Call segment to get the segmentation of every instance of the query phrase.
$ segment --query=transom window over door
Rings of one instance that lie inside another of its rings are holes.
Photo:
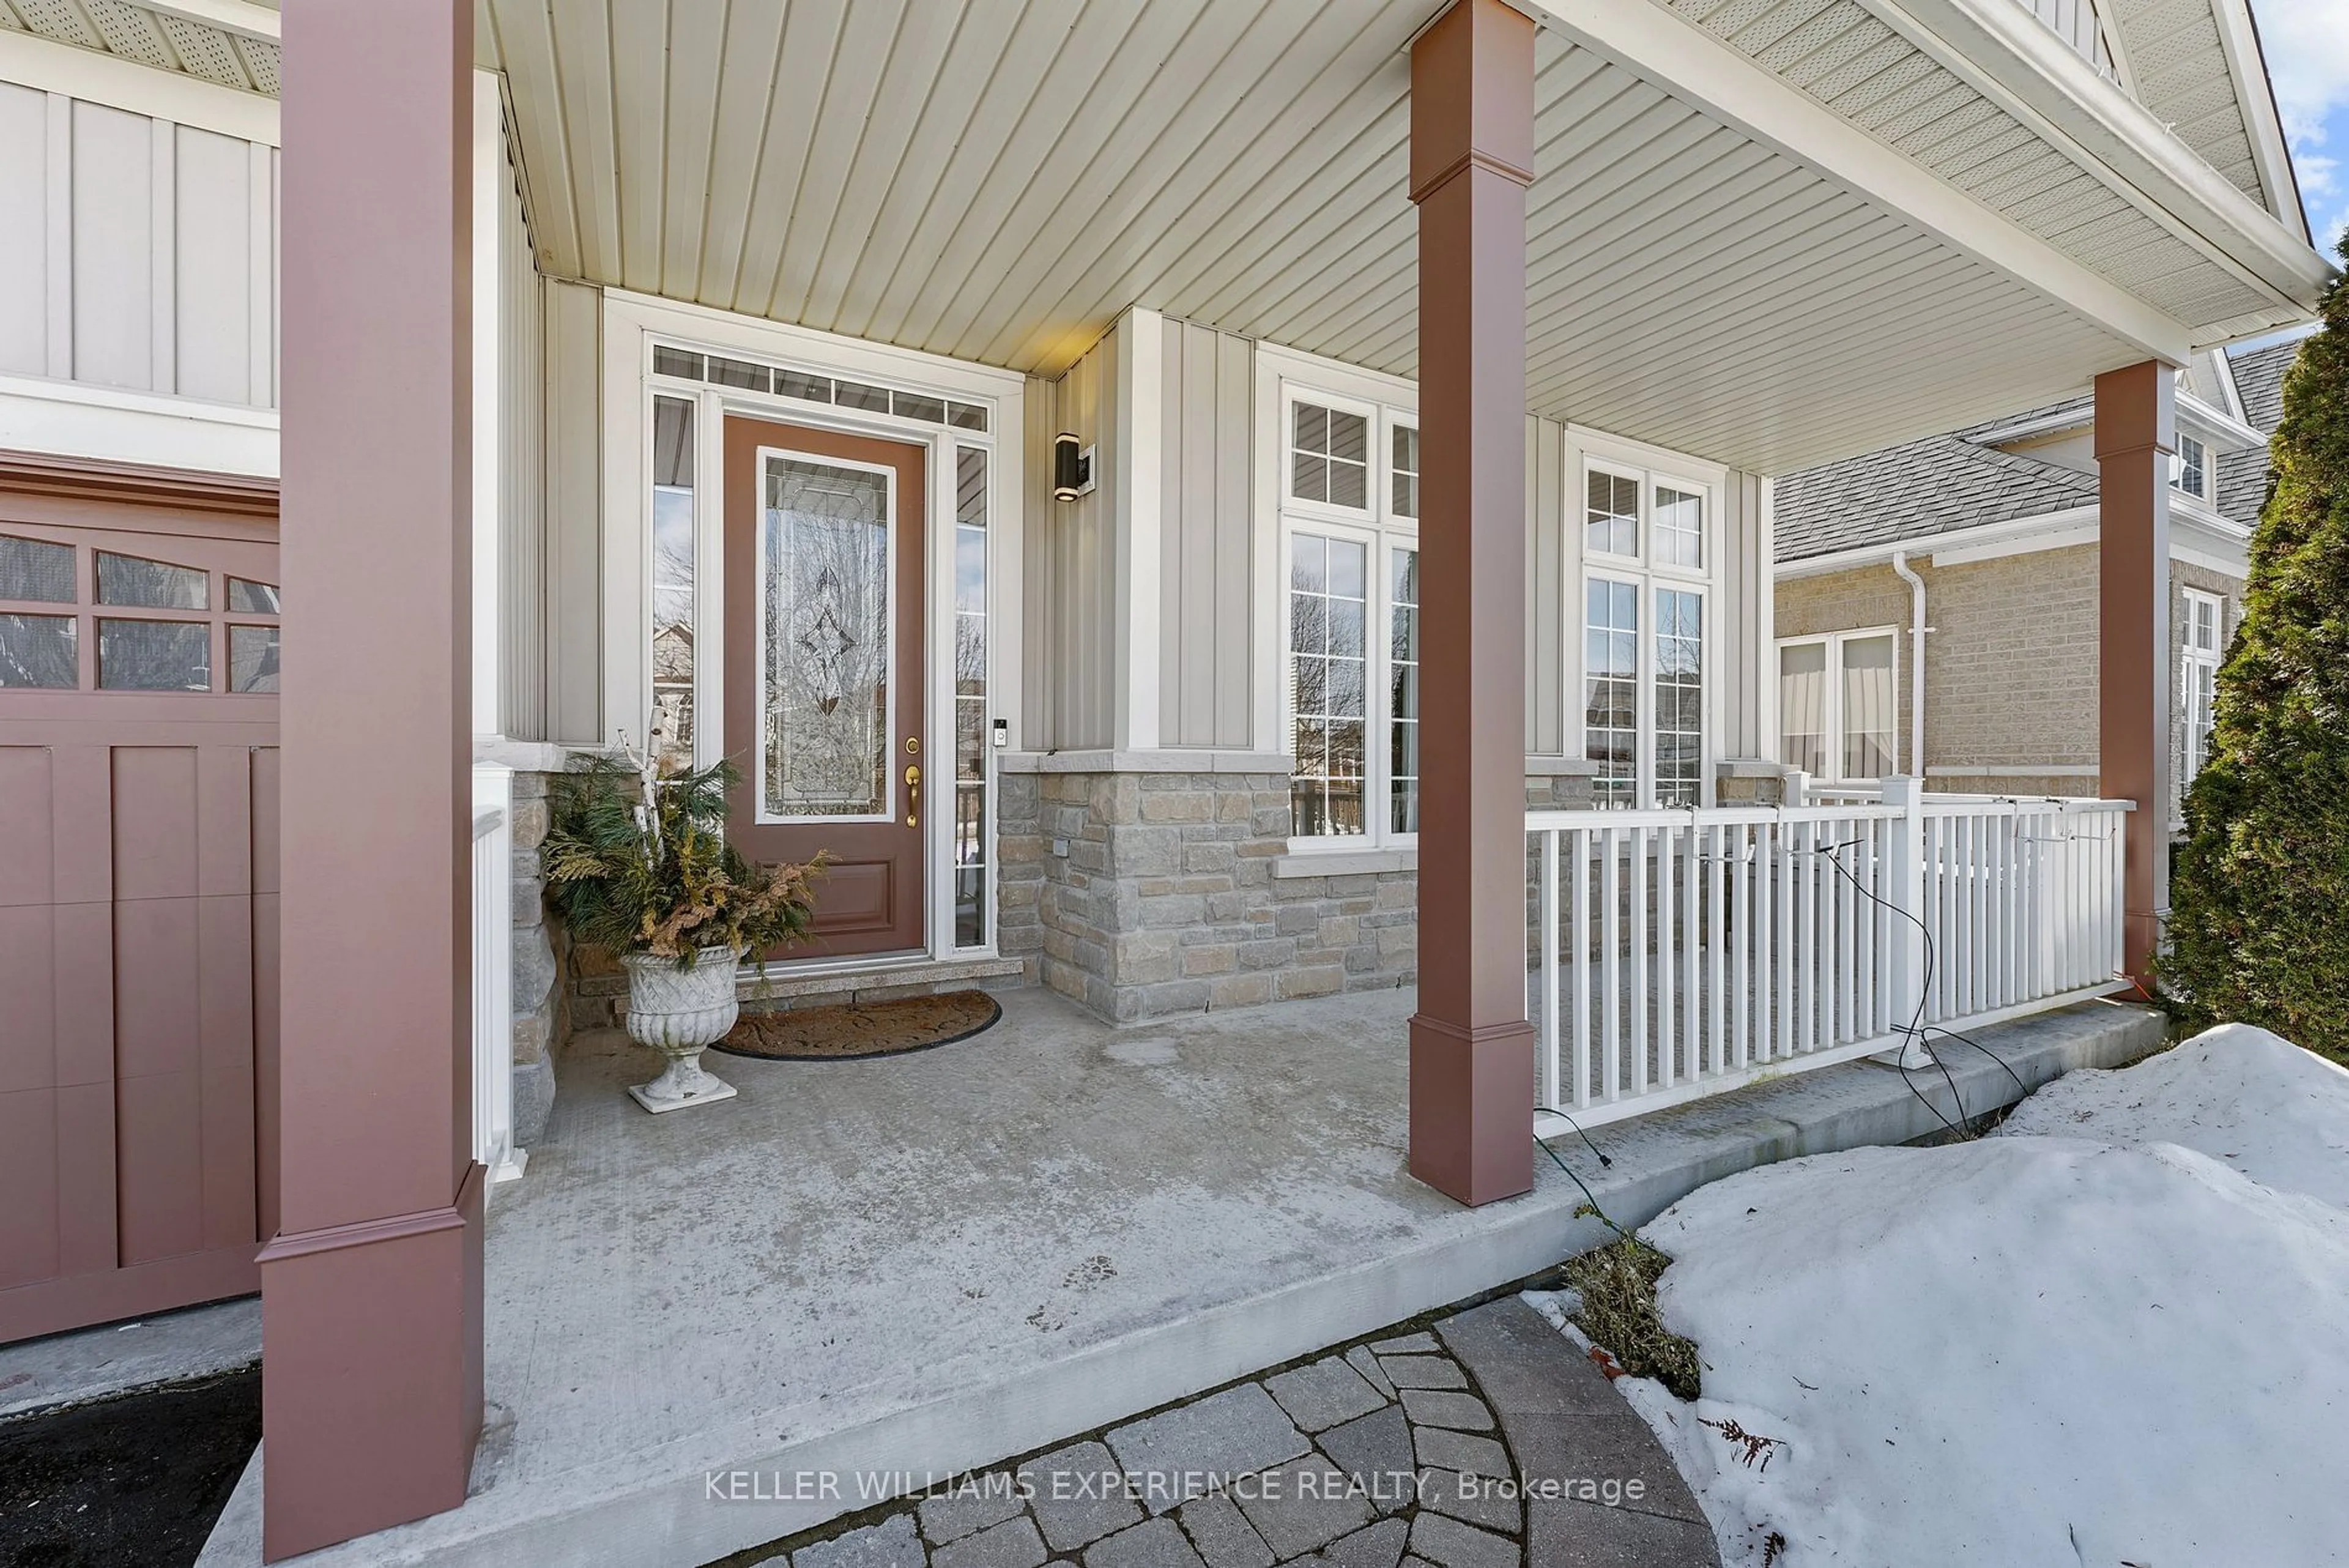
[[[1288,742],[1294,760],[1291,836],[1302,846],[1336,840],[1406,840],[1417,831],[1419,608],[1415,515],[1419,501],[1417,431],[1408,411],[1298,393],[1288,396],[1285,426],[1290,445],[1282,470]]]

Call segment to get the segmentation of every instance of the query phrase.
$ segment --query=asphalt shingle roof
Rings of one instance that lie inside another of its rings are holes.
[[[1775,559],[1792,561],[1938,535],[1972,526],[2033,516],[2095,502],[2098,488],[2094,475],[1979,444],[1979,437],[2013,419],[1902,444],[1781,477],[1775,490]],[[2281,383],[2301,344],[2296,338],[2230,354],[2230,364],[2250,425],[2271,433],[2281,418]],[[2267,453],[2257,450],[2222,454],[2218,460],[2219,507],[2225,515],[2247,526],[2255,524],[2267,484]],[[2053,406],[2043,412],[2086,411],[2087,399]]]
[[[2282,417],[2282,382],[2302,341],[2297,337],[2230,355],[2230,363],[2248,422],[2261,432],[2272,434]],[[2264,449],[2222,454],[2218,461],[2219,506],[2224,515],[2247,526],[2254,525],[2265,499],[2269,462]]]
[[[1781,477],[1775,488],[1775,557],[1790,561],[2030,516],[2095,503],[2098,489],[2094,477],[2061,466],[1978,444],[1961,432],[1930,437]]]

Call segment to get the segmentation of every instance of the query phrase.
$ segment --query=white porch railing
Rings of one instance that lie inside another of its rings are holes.
[[[512,768],[478,763],[472,769],[471,943],[473,1094],[472,1098],[473,1154],[486,1168],[491,1184],[519,1178],[527,1155],[513,1147],[512,973]]]
[[[2121,983],[2122,825],[2130,802],[1925,796],[1913,779],[1890,779],[1875,803],[1636,811],[1551,811],[1527,814],[1535,933],[1527,1005],[1537,1036],[1538,1131],[1565,1132],[1558,1112],[1586,1127],[1723,1092],[1756,1079],[1903,1048],[1916,1030],[1964,1029],[2111,992]]]

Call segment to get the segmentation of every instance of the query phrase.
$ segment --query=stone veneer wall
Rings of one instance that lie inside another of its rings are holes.
[[[512,993],[513,1110],[516,1145],[526,1148],[543,1138],[555,1095],[554,1053],[567,1033],[567,986],[560,983],[568,963],[570,945],[560,921],[551,919],[545,907],[540,853],[548,831],[547,774],[517,771],[512,777]]]
[[[1180,754],[1156,753],[1146,768],[1091,769],[1039,759],[1039,772],[1006,768],[999,776],[999,951],[1034,959],[1037,979],[1111,1020],[1122,1022],[1413,983],[1415,980],[1417,876],[1409,852],[1332,850],[1328,857],[1289,854],[1289,775],[1260,765],[1183,772]],[[1588,805],[1588,775],[1572,766],[1527,777],[1529,806]]]

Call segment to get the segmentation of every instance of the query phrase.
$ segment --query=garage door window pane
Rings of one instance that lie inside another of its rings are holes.
[[[78,683],[77,648],[77,622],[70,617],[0,614],[0,688],[74,689]]]
[[[211,628],[209,623],[101,618],[98,623],[99,687],[109,690],[164,691],[207,691],[211,685]]]
[[[100,551],[97,554],[98,602],[115,606],[167,608],[203,609],[208,607],[208,574],[202,570],[153,560]]]
[[[233,626],[229,628],[229,691],[236,692],[276,693],[279,690],[279,628],[267,626]]]
[[[273,585],[231,576],[228,580],[228,608],[233,613],[274,615],[281,613],[280,589]]]
[[[68,545],[38,540],[0,536],[0,599],[71,604],[76,598],[74,550]]]

